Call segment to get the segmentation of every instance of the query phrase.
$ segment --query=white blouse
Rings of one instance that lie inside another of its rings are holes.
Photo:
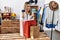
[[[24,17],[23,20],[26,21],[34,20],[34,19],[33,15],[34,17],[33,13],[31,16],[28,12],[28,14],[24,13]]]
[[[50,10],[49,6],[46,10],[45,20],[47,20],[47,24],[52,24],[53,12],[54,11]],[[54,12],[54,19],[53,24],[57,24],[57,22],[59,18],[59,10],[58,10]]]

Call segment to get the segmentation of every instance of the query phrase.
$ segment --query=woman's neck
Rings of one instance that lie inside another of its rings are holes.
[[[29,12],[25,11],[27,15]]]

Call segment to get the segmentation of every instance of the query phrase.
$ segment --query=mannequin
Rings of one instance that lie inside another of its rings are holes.
[[[52,1],[49,3],[49,8],[50,10],[48,11],[48,13],[46,14],[48,16],[46,17],[46,26],[47,28],[51,28],[51,40],[52,40],[52,35],[53,35],[53,28],[55,28],[55,26],[57,26],[58,23],[58,19],[59,19],[59,13],[57,13],[59,6],[58,6],[58,3],[54,1]],[[52,12],[52,13],[51,13]],[[48,15],[47,14],[48,14]]]
[[[52,0],[49,4],[48,10],[49,9],[48,13],[46,13],[46,27],[51,28],[55,28],[56,25],[58,21],[58,15],[60,14],[55,12],[59,10],[56,10],[59,8],[57,2],[53,1]]]

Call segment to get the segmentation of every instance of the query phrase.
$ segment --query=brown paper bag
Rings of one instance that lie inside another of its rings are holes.
[[[37,26],[31,26],[30,29],[30,36],[33,40],[33,38],[38,38],[40,34],[39,33],[39,27]]]

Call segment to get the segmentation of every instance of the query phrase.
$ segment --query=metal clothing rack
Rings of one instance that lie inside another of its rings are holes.
[[[52,40],[53,36],[53,28],[51,28],[51,40]],[[53,13],[52,23],[53,25],[54,17],[54,10]]]

